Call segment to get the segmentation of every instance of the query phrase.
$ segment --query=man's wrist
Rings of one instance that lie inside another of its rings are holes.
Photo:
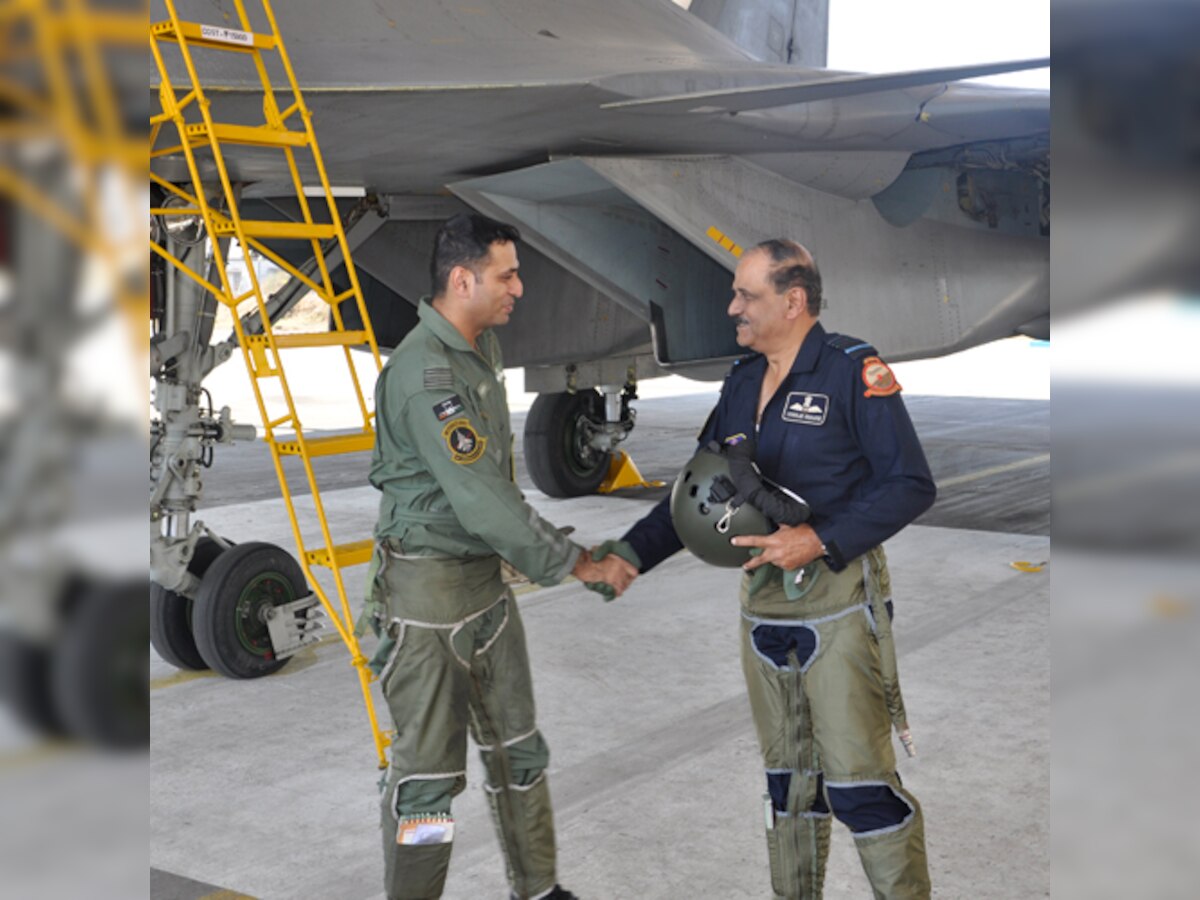
[[[610,554],[614,554],[632,565],[640,571],[641,567],[640,558],[635,549],[625,540],[609,540],[602,542],[592,550],[592,559],[598,563]]]
[[[845,558],[839,546],[836,541],[832,539],[827,541],[823,539],[818,534],[818,538],[821,542],[821,549],[822,557],[830,568],[837,571],[845,568],[846,564]]]

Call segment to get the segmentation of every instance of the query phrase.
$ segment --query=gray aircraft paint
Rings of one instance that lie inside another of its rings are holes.
[[[706,235],[714,227],[742,246],[776,235],[793,236],[812,247],[826,274],[829,327],[861,333],[894,360],[942,354],[1043,325],[1048,314],[1048,244],[1042,212],[1048,170],[1049,94],[938,81],[885,90],[863,88],[860,76],[773,62],[728,16],[787,18],[780,3],[704,4],[698,10],[727,34],[665,0],[482,0],[468,8],[439,3],[349,6],[293,0],[276,11],[335,184],[360,185],[379,195],[389,221],[355,253],[360,267],[411,304],[425,290],[423,248],[435,214],[422,221],[404,210],[452,193],[469,204],[513,219],[530,237],[525,262],[527,293],[503,339],[508,363],[542,368],[651,353],[654,309],[660,312],[654,339],[687,374],[715,378],[732,348],[723,314],[735,258]],[[196,55],[219,121],[253,122],[262,116],[250,69],[205,53]],[[284,172],[271,153],[250,150],[229,155],[234,176],[246,182],[245,196],[271,197]],[[184,0],[179,11],[186,20],[237,26],[232,3]],[[666,98],[707,92],[699,113],[694,103]],[[571,180],[572,171],[596,188],[590,192]],[[160,3],[153,3],[152,19],[165,17]],[[990,148],[972,157],[969,144]],[[658,247],[672,246],[669,263]]]

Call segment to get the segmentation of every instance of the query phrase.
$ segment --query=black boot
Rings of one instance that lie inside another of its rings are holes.
[[[544,900],[578,900],[577,896],[556,884],[549,894],[545,895]],[[512,900],[520,900],[515,893],[510,895]]]

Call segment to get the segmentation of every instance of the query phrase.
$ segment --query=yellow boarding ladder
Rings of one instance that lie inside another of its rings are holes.
[[[161,112],[151,118],[153,148],[161,127],[171,122],[177,130],[180,143],[152,152],[152,157],[183,153],[191,178],[192,194],[152,173],[150,178],[166,191],[183,199],[186,205],[150,210],[157,215],[203,215],[221,285],[214,285],[152,240],[150,247],[229,307],[257,403],[305,575],[348,650],[357,671],[381,767],[385,767],[388,737],[379,727],[369,686],[374,678],[359,647],[341,569],[369,561],[372,551],[371,539],[337,545],[332,538],[312,465],[312,458],[368,450],[374,443],[373,412],[368,408],[351,354],[351,346],[368,345],[378,372],[383,364],[313,128],[311,112],[306,106],[268,1],[261,0],[268,29],[253,32],[243,0],[234,0],[240,29],[181,21],[172,0],[164,0],[169,19],[151,24],[151,45],[160,78]],[[281,351],[292,348],[342,346],[361,417],[361,430],[317,439],[306,437],[285,375]],[[291,222],[246,220],[239,215],[237,197],[222,151],[223,144],[273,148],[285,155],[302,221]],[[264,123],[256,125],[215,122],[193,56],[201,51],[249,55],[261,81]],[[328,332],[274,335],[250,248],[295,277],[330,305],[335,327]],[[299,457],[310,489],[322,541],[314,546],[306,545],[282,462],[283,455]],[[318,268],[318,282],[264,245],[262,241],[308,241]],[[251,288],[237,296],[232,289],[221,239],[235,238],[243,249]],[[325,200],[314,215],[302,184],[296,154],[310,152]],[[197,163],[198,154],[209,153],[219,178],[226,214],[210,205]],[[351,287],[336,293],[321,242],[337,240]],[[285,71],[293,103],[280,111],[264,57],[274,53]],[[164,45],[177,45],[190,82],[185,92],[174,86],[164,62]],[[236,308],[253,297],[264,332],[248,335]],[[339,304],[354,299],[363,327],[347,331]],[[337,592],[336,605],[312,573],[315,566],[329,569]],[[264,384],[284,401],[264,399]],[[289,428],[294,434],[283,440],[275,434]]]

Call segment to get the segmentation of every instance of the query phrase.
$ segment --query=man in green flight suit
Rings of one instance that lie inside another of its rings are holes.
[[[487,773],[485,787],[506,863],[513,898],[570,900],[574,895],[557,885],[553,820],[545,771],[550,753],[537,725],[523,628],[514,597],[501,578],[501,557],[538,584],[554,585],[571,573],[585,583],[605,582],[619,595],[636,572],[616,555],[598,563],[528,506],[515,483],[511,430],[499,343],[491,328],[507,323],[523,287],[518,274],[517,229],[482,216],[463,214],[448,220],[436,235],[431,263],[433,298],[419,302],[419,323],[393,352],[376,385],[377,434],[369,481],[382,492],[369,609],[391,643],[379,679],[397,730],[381,802],[386,886],[388,900],[415,900],[441,896],[450,858],[454,828],[450,801],[465,788],[467,729],[480,748]]]

